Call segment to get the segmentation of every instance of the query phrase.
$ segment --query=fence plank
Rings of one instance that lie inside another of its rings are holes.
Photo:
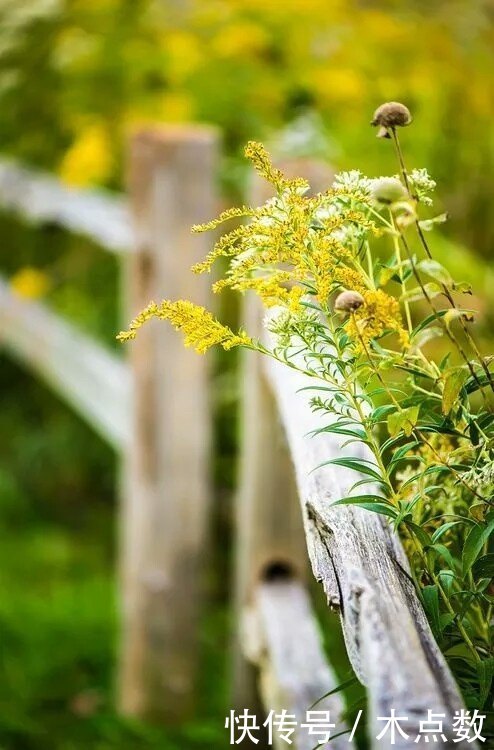
[[[131,228],[130,214],[123,198],[101,190],[71,188],[49,174],[26,168],[12,160],[2,159],[0,163],[0,207],[15,212],[33,223],[51,222],[73,232],[84,235],[103,247],[116,253],[126,253],[132,250],[134,246]]]
[[[271,360],[267,363],[267,371],[286,430],[296,473],[314,576],[321,581],[329,601],[340,608],[348,652],[357,675],[368,686],[370,730],[374,739],[384,726],[377,718],[389,716],[392,708],[399,715],[409,717],[403,728],[414,738],[418,732],[420,719],[427,719],[427,710],[446,715],[445,727],[451,727],[453,712],[463,707],[457,688],[433,637],[412,583],[406,572],[408,565],[399,541],[383,518],[357,507],[343,506],[332,508],[331,503],[344,496],[356,479],[355,473],[340,467],[328,466],[312,471],[325,460],[343,455],[340,436],[324,433],[313,437],[309,434],[321,425],[319,416],[312,412],[307,393],[299,389],[314,384],[314,380]],[[395,748],[410,748],[414,741],[397,736]],[[389,733],[386,737],[373,743],[376,748],[388,747]],[[353,445],[352,455],[364,458],[362,446]],[[466,747],[467,743],[460,740],[455,747]]]
[[[0,279],[0,344],[4,346],[21,362],[40,376],[107,440],[119,451],[128,440],[130,424],[128,413],[131,396],[129,373],[125,363],[42,304],[24,300],[13,292],[5,280]]]
[[[236,564],[235,597],[237,631],[235,635],[233,700],[237,707],[260,711],[258,691],[258,672],[245,657],[245,622],[249,620],[255,602],[269,603],[268,593],[277,591],[267,587],[266,580],[272,576],[287,575],[293,583],[293,591],[303,591],[307,564],[303,529],[293,472],[273,397],[268,386],[260,359],[254,353],[245,352],[243,356],[242,376],[242,428],[240,478],[236,507]],[[329,169],[313,162],[298,159],[284,162],[283,169],[290,174],[303,173],[311,179],[317,189],[326,189],[332,173]],[[288,597],[284,602],[284,618],[279,620],[273,611],[274,622],[279,625],[282,642],[297,650],[295,633],[290,624],[300,613],[297,608],[292,612],[286,611],[296,599]],[[244,301],[243,324],[252,335],[262,332],[261,316],[262,312],[257,300],[248,295]],[[269,198],[269,187],[255,175],[251,187],[251,200],[255,205]],[[328,682],[327,690],[336,685],[336,679],[327,666],[324,672]],[[266,711],[275,707],[266,701],[274,698],[273,691],[262,691]],[[267,648],[275,650],[266,658],[273,659],[277,670],[276,645],[268,637]],[[312,689],[315,694],[321,686],[315,674]],[[303,670],[299,676],[301,683],[305,680]],[[300,593],[298,601],[307,594]]]
[[[293,738],[295,750],[312,750],[319,740],[301,726],[307,721],[307,711],[317,702],[314,711],[329,711],[330,721],[336,725],[332,732],[333,736],[347,728],[341,717],[344,706],[339,693],[324,697],[335,685],[335,678],[327,663],[321,643],[318,625],[311,609],[310,599],[304,585],[296,579],[280,576],[260,583],[256,589],[253,602],[249,610],[244,629],[246,654],[258,667],[260,674],[260,688],[264,705],[279,714],[284,710],[296,717],[297,727]],[[346,734],[331,740],[331,747],[337,750],[351,750],[354,746]],[[275,732],[275,747],[280,748],[287,746],[283,741],[276,742],[277,737]]]
[[[143,328],[136,340],[129,345],[135,396],[132,416],[131,443],[126,459],[121,551],[123,586],[123,630],[120,682],[121,707],[126,712],[175,722],[193,711],[197,655],[197,619],[201,590],[210,493],[209,468],[211,411],[209,402],[208,359],[184,349],[182,337],[169,326],[153,320]],[[152,299],[183,298],[207,305],[209,298],[209,279],[191,275],[190,266],[205,255],[210,238],[191,234],[190,226],[214,216],[218,141],[215,130],[199,127],[146,130],[135,135],[130,146],[129,183],[137,246],[130,258],[127,272],[128,318],[134,315]]]
[[[242,423],[240,478],[236,506],[236,560],[235,601],[237,630],[235,634],[233,699],[236,706],[259,710],[257,698],[257,672],[245,658],[242,626],[244,609],[252,602],[256,588],[273,569],[284,570],[300,580],[304,580],[307,565],[302,525],[293,473],[280,423],[275,410],[275,403],[264,376],[259,358],[253,352],[245,352],[243,356],[242,377]],[[246,328],[251,332],[260,329],[258,301],[247,296],[243,315]]]

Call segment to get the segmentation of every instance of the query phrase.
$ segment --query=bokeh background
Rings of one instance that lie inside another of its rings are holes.
[[[57,174],[70,185],[123,189],[127,134],[144,123],[197,121],[217,124],[223,133],[224,154],[218,179],[226,202],[240,201],[247,177],[241,147],[251,137],[277,143],[291,155],[316,155],[338,168],[358,168],[372,176],[397,172],[391,147],[375,138],[369,124],[374,108],[385,100],[403,100],[413,112],[414,122],[401,136],[409,166],[428,166],[450,220],[436,240],[436,258],[446,260],[454,275],[474,285],[484,351],[494,349],[492,306],[494,213],[491,208],[494,179],[494,6],[491,0],[131,0],[0,0],[0,151]],[[110,449],[44,386],[0,352],[0,747],[4,750],[161,750],[228,746],[223,724],[228,709],[226,640],[229,633],[229,545],[237,447],[235,356],[216,360],[215,540],[209,568],[210,603],[201,625],[203,656],[200,705],[196,718],[180,732],[118,717],[114,705],[114,672],[118,630],[115,575],[117,459]],[[119,271],[116,259],[90,243],[50,225],[34,228],[0,213],[0,268],[19,295],[43,299],[113,348],[119,321]],[[233,322],[237,310],[227,296],[222,314]]]

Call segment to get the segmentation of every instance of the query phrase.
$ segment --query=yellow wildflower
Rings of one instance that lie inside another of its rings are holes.
[[[353,313],[347,323],[347,331],[351,338],[355,340],[357,349],[363,349],[371,340],[381,337],[385,332],[390,331],[396,332],[401,336],[403,332],[403,327],[398,300],[379,289],[377,290],[360,290],[365,303]]]
[[[49,276],[42,270],[32,267],[27,266],[22,268],[13,275],[10,280],[10,285],[14,292],[20,296],[29,299],[36,299],[44,296],[49,291],[51,284]]]
[[[217,37],[213,40],[212,47],[214,53],[220,58],[231,58],[236,57],[243,59],[246,57],[255,57],[263,52],[269,42],[269,38],[266,30],[263,26],[246,21],[233,23],[221,29]]]
[[[245,155],[252,163],[257,172],[269,182],[275,186],[279,193],[286,189],[307,189],[309,186],[306,180],[301,178],[289,179],[284,176],[283,172],[273,165],[269,154],[262,143],[251,141],[247,143],[244,151]]]
[[[99,123],[94,123],[82,130],[82,131],[73,144],[68,150],[63,158],[59,170],[60,177],[69,185],[80,186],[86,186],[93,183],[101,183],[106,181],[111,174],[114,162],[113,153],[113,144],[105,127]]]
[[[122,342],[135,339],[138,331],[151,317],[169,321],[175,329],[181,331],[185,337],[185,346],[192,347],[199,353],[204,353],[213,346],[219,344],[227,351],[236,346],[248,346],[253,342],[242,329],[236,334],[228,327],[222,324],[208,311],[204,308],[185,300],[171,301],[165,300],[160,303],[151,302],[131,323],[128,330],[120,333],[117,337]]]

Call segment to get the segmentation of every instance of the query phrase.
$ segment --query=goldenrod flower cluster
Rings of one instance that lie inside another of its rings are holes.
[[[135,339],[137,332],[151,317],[169,321],[175,329],[181,331],[185,336],[185,346],[192,347],[199,353],[204,353],[213,346],[219,344],[227,351],[236,346],[248,346],[253,342],[242,330],[236,334],[228,327],[220,323],[209,311],[186,300],[180,300],[172,302],[166,300],[159,303],[151,302],[131,323],[128,330],[120,333],[118,337],[121,342]]]
[[[253,290],[267,307],[280,306],[292,313],[301,313],[310,296],[324,315],[331,315],[331,296],[347,289],[362,295],[365,303],[344,323],[358,353],[370,342],[389,332],[398,333],[398,341],[404,348],[407,343],[398,301],[377,286],[371,272],[363,268],[361,255],[371,238],[382,231],[374,205],[372,194],[374,182],[355,171],[341,174],[324,193],[309,195],[307,181],[300,179],[289,179],[273,165],[265,148],[260,143],[250,142],[244,151],[258,172],[275,187],[276,195],[259,208],[244,206],[224,211],[218,218],[192,228],[195,233],[213,230],[225,222],[244,220],[221,237],[204,260],[193,267],[194,273],[209,273],[216,259],[224,258],[228,261],[226,274],[211,286],[216,294],[226,288],[245,293]],[[186,343],[203,352],[217,342],[226,348],[251,342],[244,333],[235,334],[204,310],[184,301],[172,302],[164,301],[160,305],[152,304],[132,323],[128,332],[120,335],[120,340],[133,339],[137,330],[150,316],[166,319],[185,333]]]
[[[377,290],[365,290],[362,294],[365,303],[353,313],[347,323],[347,331],[351,338],[357,342],[357,350],[363,349],[374,339],[378,339],[387,331],[398,333],[400,342],[404,347],[408,342],[407,332],[403,329],[398,300],[379,289]]]

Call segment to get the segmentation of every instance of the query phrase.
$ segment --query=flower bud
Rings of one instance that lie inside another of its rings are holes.
[[[403,104],[396,102],[389,102],[383,104],[379,107],[375,111],[371,125],[375,126],[379,126],[377,137],[386,138],[390,138],[389,130],[398,127],[403,127],[409,125],[412,119],[409,109]]]
[[[334,311],[341,313],[350,313],[355,311],[361,307],[364,303],[364,299],[359,292],[347,290],[340,293],[337,297],[334,304]]]
[[[398,178],[394,177],[382,177],[373,181],[371,189],[371,197],[377,202],[382,204],[389,205],[404,200],[408,197],[404,187]]]

